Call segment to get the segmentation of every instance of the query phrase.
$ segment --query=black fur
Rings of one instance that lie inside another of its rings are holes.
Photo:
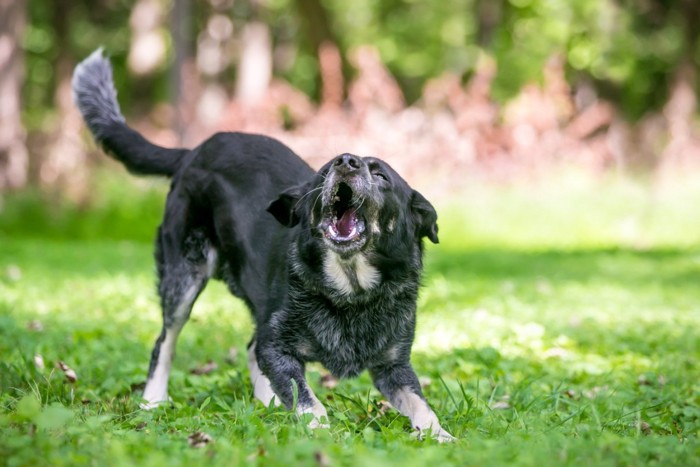
[[[98,51],[77,67],[73,82],[75,99],[96,141],[134,173],[169,175],[173,179],[157,241],[156,253],[164,326],[154,348],[148,376],[152,377],[166,333],[177,335],[188,318],[192,304],[211,276],[224,281],[232,293],[244,300],[255,318],[256,330],[253,340],[260,369],[269,379],[276,394],[287,407],[293,406],[293,380],[297,387],[300,406],[314,403],[304,380],[304,363],[318,360],[337,377],[353,377],[368,368],[378,389],[393,401],[402,387],[423,398],[418,380],[409,362],[415,328],[417,296],[422,269],[423,237],[437,243],[437,215],[431,204],[382,160],[342,154],[316,172],[279,141],[263,136],[239,133],[218,133],[193,150],[161,148],[152,144],[126,126],[118,108],[109,63]]]

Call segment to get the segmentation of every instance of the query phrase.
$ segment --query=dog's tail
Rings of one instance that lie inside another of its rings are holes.
[[[138,133],[127,126],[119,108],[113,81],[111,64],[104,56],[100,47],[75,68],[72,81],[73,94],[74,100],[94,138],[107,152],[125,165],[130,172],[143,175],[160,175],[171,176],[176,173],[189,150],[164,148],[151,143]]]

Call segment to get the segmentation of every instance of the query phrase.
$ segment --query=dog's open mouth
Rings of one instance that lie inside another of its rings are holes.
[[[334,242],[339,243],[353,242],[361,237],[365,229],[364,220],[359,216],[356,208],[353,204],[353,190],[346,182],[340,182],[337,186],[329,208],[326,221],[325,236]]]

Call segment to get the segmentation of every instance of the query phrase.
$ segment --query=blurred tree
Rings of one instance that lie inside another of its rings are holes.
[[[272,78],[273,54],[270,30],[269,26],[261,20],[263,5],[259,0],[252,0],[251,5],[251,15],[243,29],[240,56],[237,70],[236,97],[245,107],[250,108],[257,107],[265,96]]]
[[[55,35],[53,67],[55,78],[55,87],[53,91],[53,106],[61,117],[54,124],[49,132],[45,150],[41,154],[41,158],[36,160],[40,182],[44,185],[61,188],[74,200],[83,200],[88,194],[88,156],[79,139],[80,130],[82,125],[80,115],[73,103],[71,83],[73,69],[75,64],[74,51],[71,41],[71,33],[74,4],[73,0],[53,0],[51,4],[51,20]]]
[[[697,77],[700,70],[700,3],[696,0],[616,0],[631,16],[630,28],[639,38],[641,49],[632,50],[635,59],[634,74],[629,81],[632,86],[618,86],[621,105],[632,110],[634,114],[640,114],[647,110],[660,107],[667,101],[675,86],[686,86],[698,91]]]
[[[476,6],[476,15],[478,19],[478,29],[477,36],[478,44],[485,49],[491,46],[495,31],[502,19],[503,0],[478,0]]]
[[[191,41],[191,19],[192,13],[190,0],[173,0],[173,6],[171,14],[171,30],[174,59],[170,69],[170,86],[171,96],[174,112],[174,118],[173,127],[180,144],[183,142],[183,136],[185,124],[185,117],[183,114],[183,75],[185,63],[191,59],[192,52]]]
[[[339,108],[346,98],[351,75],[361,74],[349,68],[348,58],[369,44],[398,83],[408,105],[424,97],[424,84],[430,79],[447,73],[458,87],[478,75],[479,61],[498,64],[489,68],[489,96],[504,104],[518,95],[526,84],[546,82],[547,64],[557,57],[572,91],[590,88],[588,104],[603,96],[633,120],[663,107],[663,114],[683,114],[685,123],[676,125],[676,134],[686,134],[697,111],[692,94],[697,90],[700,71],[700,4],[697,0],[455,0],[446,3],[415,0],[208,0],[195,2],[191,0],[0,0],[0,32],[9,31],[9,41],[0,43],[0,187],[23,184],[27,177],[27,157],[18,111],[23,54],[26,73],[22,92],[24,125],[29,135],[29,174],[43,180],[60,180],[62,172],[75,181],[72,167],[86,165],[70,136],[76,133],[68,83],[74,63],[102,45],[111,57],[120,103],[125,114],[149,115],[138,123],[158,128],[176,128],[158,133],[169,141],[184,130],[197,135],[197,122],[210,127],[221,121],[232,98],[257,100],[278,75],[311,97]],[[25,9],[29,15],[25,34],[21,33]],[[140,74],[137,80],[126,77],[128,73]],[[367,48],[364,57],[374,56]]]
[[[22,91],[24,124],[29,133],[29,175],[32,180],[46,187],[58,188],[76,200],[85,201],[88,194],[89,161],[85,146],[81,140],[81,118],[73,103],[70,83],[72,72],[78,58],[83,58],[99,46],[103,46],[113,58],[115,77],[120,94],[120,100],[124,108],[129,108],[133,98],[129,90],[129,83],[124,80],[126,55],[129,43],[129,6],[109,0],[61,0],[57,1],[33,1],[26,3],[29,19],[22,46],[26,57],[25,68],[26,74]],[[149,93],[149,99],[158,94]]]
[[[329,21],[337,35],[341,50],[349,51],[360,46],[371,45],[378,50],[383,61],[401,85],[408,102],[414,102],[420,97],[423,86],[428,79],[448,71],[461,75],[468,74],[474,71],[479,54],[477,43],[478,15],[474,15],[478,0],[454,0],[447,2],[432,2],[416,0],[387,0],[380,2],[369,0],[358,0],[351,2],[339,0],[325,0],[325,4],[329,13]],[[488,8],[488,1],[484,0],[484,9]]]
[[[15,189],[24,186],[27,181],[28,165],[28,154],[25,142],[25,133],[21,118],[21,106],[20,101],[21,91],[24,75],[24,55],[21,45],[25,27],[26,17],[26,4],[24,0],[0,0],[0,192],[10,188]]]
[[[334,59],[330,57],[336,56],[340,57],[341,75],[338,80],[341,86],[348,82],[350,71],[350,66],[347,59],[347,54],[340,50],[340,45],[337,35],[331,22],[330,13],[320,0],[294,0],[307,39],[309,43],[310,53],[321,60],[325,57],[330,58],[319,65],[319,78],[324,75],[328,77],[333,73],[332,69],[324,72],[324,62],[327,68]],[[334,100],[338,97],[327,97],[338,93],[332,89],[332,85],[327,78],[325,83],[321,83],[325,86],[326,100]],[[346,93],[347,89],[340,89],[342,96]],[[336,51],[340,51],[339,55]]]
[[[337,39],[330,23],[329,14],[323,4],[318,0],[295,0],[295,4],[301,17],[302,22],[305,26],[304,30],[311,44],[312,50],[318,51],[324,43],[329,42],[334,44],[337,43]]]
[[[638,119],[647,112],[659,109],[668,100],[670,88],[679,69],[690,65],[695,70],[700,62],[698,43],[700,16],[700,3],[694,0],[509,0],[504,3],[503,16],[496,30],[493,46],[489,49],[497,59],[499,70],[494,86],[495,97],[503,101],[513,97],[526,82],[542,80],[544,66],[552,55],[561,54],[566,58],[569,80],[572,85],[589,81],[594,83],[599,95],[613,102],[631,119]]]

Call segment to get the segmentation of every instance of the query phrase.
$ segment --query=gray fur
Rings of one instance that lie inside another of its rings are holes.
[[[117,93],[113,83],[112,68],[108,59],[103,56],[103,48],[99,48],[77,66],[74,72],[72,80],[73,98],[91,132],[97,140],[101,141],[105,134],[106,129],[113,123],[121,123],[125,121],[120,109],[117,99]]]
[[[102,49],[98,49],[75,68],[72,82],[73,98],[94,138],[105,150],[108,154],[123,163],[130,172],[145,175],[161,175],[172,176],[183,166],[183,159],[191,152],[186,149],[171,149],[158,146],[149,142],[138,133],[127,126],[121,113],[113,80],[111,64],[103,55]]]

